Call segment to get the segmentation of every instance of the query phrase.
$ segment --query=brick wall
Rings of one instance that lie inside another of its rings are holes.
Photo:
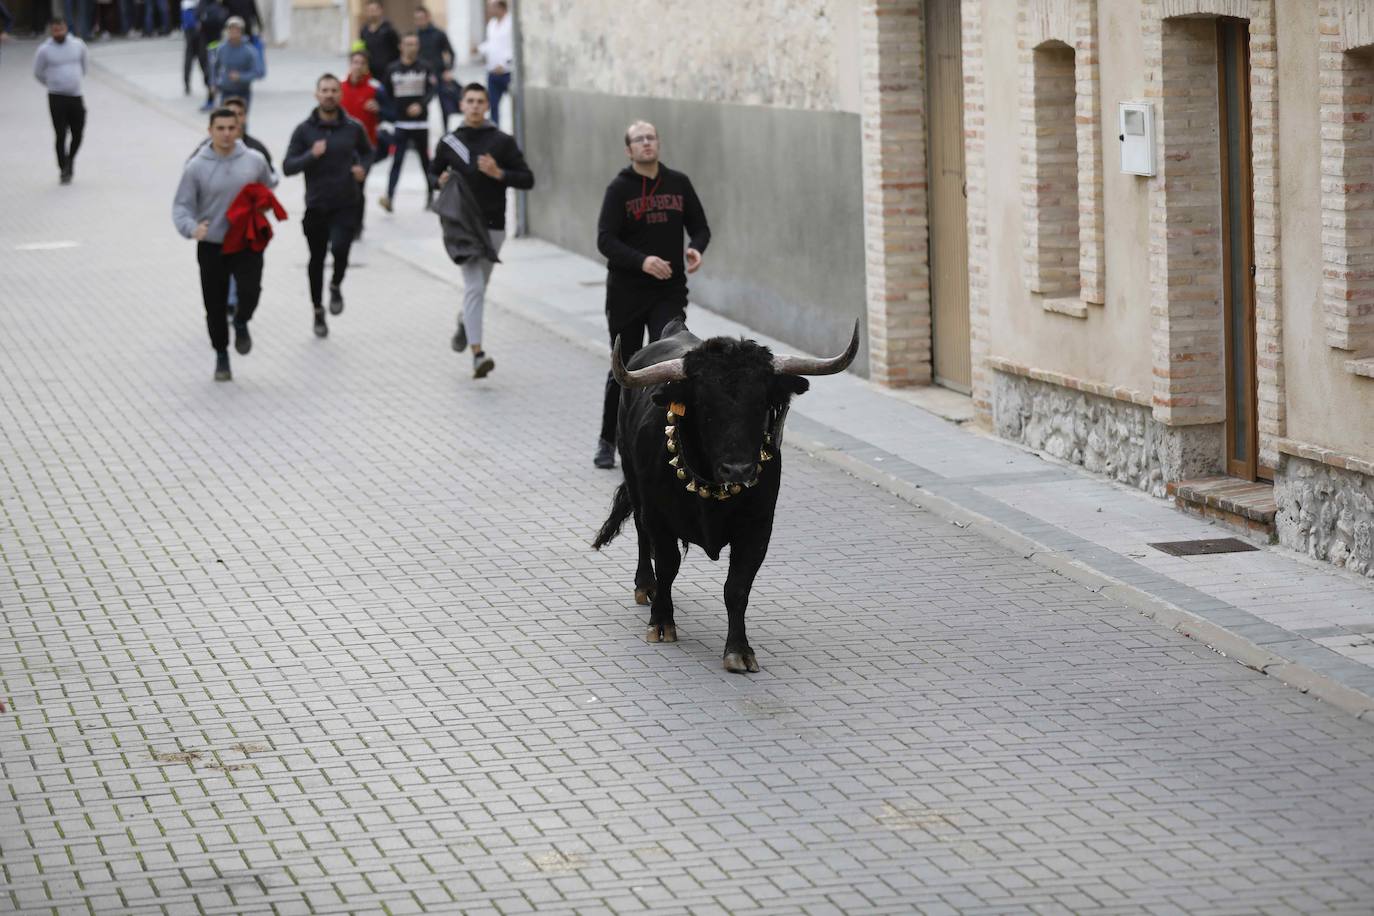
[[[1328,345],[1359,358],[1374,355],[1374,51],[1352,44],[1367,38],[1346,27],[1349,3],[1323,2],[1320,8],[1320,94],[1322,133],[1322,236],[1323,270],[1322,301]]]
[[[927,255],[927,199],[923,0],[865,0],[861,11],[862,73],[863,179],[870,371],[873,381],[892,386],[927,384],[931,381],[931,317]]]

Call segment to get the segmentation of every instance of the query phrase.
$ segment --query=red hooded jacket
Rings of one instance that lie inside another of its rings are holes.
[[[229,206],[226,215],[229,225],[223,244],[223,254],[231,254],[248,248],[256,252],[264,251],[274,233],[265,212],[271,210],[279,221],[286,219],[289,214],[265,185],[256,182],[245,185]]]
[[[375,100],[380,104],[382,100],[379,95],[381,91],[381,83],[369,76],[356,84],[351,81],[351,77],[345,77],[341,84],[341,106],[349,116],[360,122],[364,126],[370,143],[375,147],[377,143],[377,132],[380,119],[380,111],[367,111],[366,102]]]

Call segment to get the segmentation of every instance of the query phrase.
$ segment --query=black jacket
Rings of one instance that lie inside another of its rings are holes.
[[[353,165],[369,166],[373,152],[364,127],[340,109],[337,119],[328,121],[321,119],[318,108],[293,131],[283,163],[283,173],[288,176],[304,171],[306,182],[306,209],[347,207],[356,205],[362,193],[362,186],[350,172]],[[312,152],[312,145],[320,139],[327,142],[325,154],[317,159]]]
[[[419,59],[429,64],[436,78],[453,66],[455,55],[447,33],[432,24],[416,32],[420,46]]]
[[[598,223],[597,248],[608,260],[608,284],[616,286],[632,286],[649,289],[664,289],[686,286],[684,230],[688,234],[690,247],[703,254],[710,240],[710,231],[703,208],[688,177],[659,163],[659,175],[652,181],[626,166],[607,187]],[[657,256],[671,264],[672,276],[667,280],[659,280],[642,271],[647,256]]]
[[[529,189],[534,186],[535,179],[514,139],[501,131],[488,120],[480,127],[461,126],[444,136],[437,145],[435,156],[431,164],[431,172],[436,177],[447,169],[453,169],[471,187],[485,218],[489,230],[505,230],[506,188]],[[478,170],[478,158],[484,154],[491,154],[505,174],[501,180],[495,179]]]
[[[223,0],[231,16],[239,16],[245,20],[245,36],[250,36],[262,30],[261,18],[255,0]]]
[[[433,206],[440,219],[443,239],[447,253],[455,263],[462,264],[473,258],[483,258],[494,263],[500,262],[492,242],[478,201],[467,183],[452,176],[441,190]]]
[[[369,62],[369,69],[374,77],[381,79],[385,77],[388,67],[399,58],[399,36],[389,21],[385,20],[374,30],[364,23],[359,33]]]
[[[389,99],[396,126],[403,127],[407,124],[424,125],[413,129],[427,129],[427,107],[436,90],[437,82],[435,72],[425,61],[417,59],[414,63],[408,64],[400,60],[393,62],[388,68],[381,81]],[[407,113],[408,106],[418,103],[423,110],[419,116],[413,116]]]

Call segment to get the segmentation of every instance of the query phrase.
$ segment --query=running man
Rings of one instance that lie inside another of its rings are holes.
[[[324,263],[327,249],[333,253],[333,267],[330,285],[329,313],[337,316],[345,309],[341,289],[357,225],[358,203],[373,150],[363,126],[344,112],[340,104],[341,82],[335,75],[326,73],[317,80],[316,91],[317,108],[293,132],[282,167],[286,176],[304,172],[306,183],[306,211],[302,222],[310,253],[307,272],[314,314],[314,334],[321,339],[329,335],[322,302]]]
[[[228,351],[229,338],[226,310],[230,276],[237,282],[239,305],[234,317],[235,348],[241,356],[249,353],[253,344],[247,328],[260,298],[263,255],[250,246],[225,256],[222,245],[229,228],[228,209],[245,185],[258,183],[270,188],[276,183],[266,159],[239,141],[239,117],[230,109],[220,108],[211,113],[209,123],[210,144],[200,150],[185,166],[173,205],[173,222],[182,236],[196,240],[200,278],[208,332],[216,355],[215,381],[232,380]]]
[[[437,148],[433,168],[441,187],[456,174],[469,185],[481,208],[493,247],[499,253],[505,234],[506,188],[529,189],[534,186],[534,177],[514,139],[501,131],[488,119],[489,101],[486,88],[478,82],[464,86],[460,102],[463,119],[457,128],[443,137]],[[494,361],[483,349],[483,317],[485,293],[494,264],[484,258],[472,258],[461,265],[464,278],[463,314],[450,346],[459,353],[470,346],[473,357],[475,378],[482,378],[494,368]]]
[[[395,150],[388,180],[387,194],[378,201],[384,210],[391,212],[393,208],[392,202],[408,146],[414,146],[420,159],[427,186],[425,209],[429,208],[433,187],[429,180],[430,162],[428,148],[428,105],[436,90],[437,78],[431,67],[419,58],[419,38],[412,32],[401,39],[401,58],[390,65],[383,81],[384,89],[394,108],[394,136]]]

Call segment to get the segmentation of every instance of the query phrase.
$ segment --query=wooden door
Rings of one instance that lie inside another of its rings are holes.
[[[1272,480],[1272,471],[1259,467],[1255,327],[1253,219],[1248,21],[1223,17],[1218,20],[1218,85],[1222,212],[1227,463],[1228,475],[1252,481],[1264,476]]]
[[[967,265],[968,255],[963,119],[963,90],[960,0],[926,0],[926,63],[928,206],[929,234],[928,257],[932,314],[932,343],[933,377],[938,384],[966,393],[971,393],[970,327]]]

